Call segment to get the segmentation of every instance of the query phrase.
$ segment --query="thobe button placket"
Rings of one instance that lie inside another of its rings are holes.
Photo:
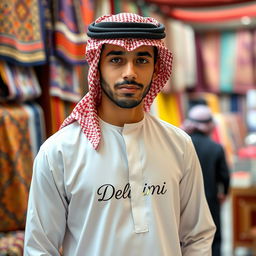
[[[143,194],[143,188],[144,180],[142,171],[141,160],[140,158],[142,153],[140,149],[141,148],[140,141],[140,135],[141,127],[137,127],[135,123],[130,125],[125,125],[122,133],[126,146],[128,164],[129,172],[129,181],[131,189],[131,203],[132,215],[134,224],[135,232],[140,233],[148,232],[148,225],[146,215],[146,205],[145,198]]]

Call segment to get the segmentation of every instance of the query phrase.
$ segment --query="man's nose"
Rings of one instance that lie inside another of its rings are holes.
[[[133,62],[127,62],[127,63],[124,68],[123,75],[123,79],[126,80],[130,81],[132,80],[136,80],[137,78],[137,73]]]

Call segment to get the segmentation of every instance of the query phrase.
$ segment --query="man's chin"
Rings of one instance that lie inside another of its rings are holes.
[[[142,101],[138,101],[132,100],[134,101],[128,100],[130,101],[125,100],[127,101],[114,101],[115,104],[121,108],[131,109],[137,107],[141,102]]]

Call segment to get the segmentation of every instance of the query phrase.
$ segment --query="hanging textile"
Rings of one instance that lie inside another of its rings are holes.
[[[175,7],[173,8],[169,5],[163,6],[161,9],[165,14],[172,18],[184,21],[185,22],[205,22],[210,23],[222,21],[227,21],[241,18],[245,16],[252,17],[256,17],[256,5],[254,1],[252,3],[248,2],[248,3],[244,2],[240,4],[231,4],[227,6],[229,7],[223,6],[224,7],[219,6],[204,8],[183,8]]]
[[[76,104],[71,102],[61,100],[57,97],[52,96],[50,99],[51,105],[52,130],[52,133],[54,133],[58,131],[61,125],[65,119],[72,111]]]
[[[31,103],[21,104],[14,103],[10,104],[0,104],[0,164],[1,168],[0,191],[0,228],[1,232],[17,230],[23,230],[25,226],[27,204],[29,189],[32,173],[33,160],[45,139],[45,126],[43,118],[43,113],[41,107],[35,103]]]
[[[181,22],[172,20],[168,20],[167,23],[166,31],[167,35],[168,35],[166,40],[168,47],[172,52],[174,57],[173,62],[173,72],[170,78],[171,84],[171,90],[177,92],[184,91],[185,87],[185,78],[184,74],[185,70],[184,69],[185,64],[184,46],[185,48],[184,41],[183,25]]]
[[[230,138],[230,131],[224,116],[221,114],[219,113],[214,115],[214,119],[216,123],[216,128],[218,135],[218,136],[220,139],[219,143],[221,143],[225,149],[225,151],[228,163],[232,166],[233,160],[233,155],[232,142]]]
[[[234,81],[234,92],[239,93],[245,93],[249,90],[254,88],[255,87],[254,74],[254,57],[252,53],[253,53],[253,35],[252,31],[248,30],[239,30],[241,31],[237,31],[236,50],[235,68]]]
[[[167,94],[159,93],[156,98],[157,112],[157,116],[161,119],[172,124],[176,126],[180,126],[183,119],[183,114],[184,112],[182,106],[182,101],[181,99],[182,95],[177,93]]]
[[[201,38],[199,34],[195,34],[195,39],[196,57],[196,85],[194,89],[194,91],[208,91],[207,83],[205,81],[204,68],[202,52],[202,45]]]
[[[220,63],[219,65],[220,59],[219,60],[220,54],[220,33],[218,32],[209,32],[201,34],[198,35],[199,37],[202,55],[203,66],[200,68],[204,71],[205,81],[210,91],[214,92],[218,92],[219,90],[219,83]],[[200,69],[199,67],[198,70]]]
[[[2,79],[2,83],[0,83],[0,100],[4,101],[8,100],[12,100],[25,101],[31,99],[35,99],[41,95],[41,89],[36,75],[33,67],[26,67],[10,64],[6,62],[0,61],[0,75]]]
[[[236,33],[233,31],[226,31],[221,33],[220,48],[220,91],[222,92],[226,92],[230,93],[233,92],[234,82],[235,69],[236,51]]]
[[[248,2],[252,0],[178,0],[180,1],[174,0],[145,0],[146,2],[151,3],[162,5],[176,6],[183,7],[203,7],[207,6],[226,5],[233,4],[237,3]]]
[[[105,14],[110,14],[112,13],[112,9],[110,8],[112,8],[111,1],[109,0],[108,1],[104,0],[95,0],[95,17],[97,18],[104,15]]]
[[[43,17],[41,11],[43,8],[40,4],[40,0],[32,0],[28,1],[18,0],[1,0],[0,7],[1,18],[0,35],[0,59],[4,59],[16,63],[29,66],[34,65],[39,65],[45,63],[46,61],[45,47],[42,28],[44,24]]]
[[[55,0],[54,3],[55,14],[54,27],[54,36],[56,48],[56,54],[64,59],[67,63],[74,64],[85,64],[85,47],[87,39],[87,35],[86,34],[88,25],[94,20],[94,1],[90,0],[73,0],[69,1],[61,0]]]
[[[219,103],[221,111],[225,113],[230,112],[231,107],[230,104],[231,100],[230,99],[230,95],[228,94],[222,94],[224,95],[220,95],[219,99]]]
[[[45,123],[44,118],[43,111],[40,105],[34,102],[30,102],[23,105],[22,106],[27,113],[29,117],[28,122],[28,128],[30,136],[30,142],[32,154],[33,159],[34,159],[39,150],[40,146],[42,145],[46,138]]]
[[[50,93],[52,96],[56,96],[63,100],[74,102],[78,102],[82,97],[84,91],[80,88],[83,86],[85,87],[87,82],[86,79],[87,64],[83,65],[73,65],[73,66],[68,63],[66,63],[60,59],[53,56],[50,59]]]
[[[8,105],[0,105],[0,164],[1,168],[0,191],[0,230],[3,231],[22,230],[25,226],[26,213],[28,196],[29,189],[32,172],[32,155],[30,142],[29,125],[29,116],[20,105],[16,104]]]

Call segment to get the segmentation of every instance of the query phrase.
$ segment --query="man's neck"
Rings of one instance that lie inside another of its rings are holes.
[[[112,102],[108,101],[109,102],[102,101],[98,108],[98,116],[104,121],[113,125],[120,126],[121,128],[125,124],[131,123],[135,123],[141,121],[144,117],[143,103],[142,103],[138,106],[130,109],[128,108],[123,108],[119,107]]]

